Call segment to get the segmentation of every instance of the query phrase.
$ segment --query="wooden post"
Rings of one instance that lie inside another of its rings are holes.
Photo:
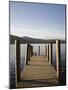
[[[32,50],[31,45],[27,44],[27,56],[26,61],[26,65],[28,65],[28,61],[30,61],[30,57],[32,56],[32,52],[31,48]]]
[[[47,58],[47,62],[49,59],[49,45],[47,45],[46,52]]]
[[[38,46],[38,55],[40,55],[40,46]]]
[[[26,65],[28,65],[28,62],[29,58],[28,60],[29,56],[29,44],[27,42],[27,50],[26,61]]]
[[[30,62],[31,54],[31,45],[29,45],[28,52],[28,59]]]
[[[31,47],[31,58],[32,56],[32,45]]]
[[[50,43],[49,46],[49,63],[52,64],[52,43]]]
[[[56,63],[57,75],[58,80],[60,77],[60,41],[58,40],[56,40]]]
[[[16,60],[14,61],[16,61],[15,66],[16,64],[16,85],[17,87],[17,82],[19,82],[20,78],[20,41],[19,40],[15,40],[15,56]]]
[[[30,45],[28,45],[28,61],[30,61]]]
[[[33,46],[31,46],[31,58],[33,54]]]
[[[45,55],[47,58],[47,47],[45,45]]]
[[[32,56],[32,46],[30,44],[30,59]]]

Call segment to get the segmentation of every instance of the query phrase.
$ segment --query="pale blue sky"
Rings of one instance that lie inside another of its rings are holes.
[[[23,3],[17,2],[10,2],[10,33],[14,35],[23,36],[27,36],[36,38],[47,39],[65,39],[65,5],[61,5],[47,4],[30,3],[25,3],[21,2]]]

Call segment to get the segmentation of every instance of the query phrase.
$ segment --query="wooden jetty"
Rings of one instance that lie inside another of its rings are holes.
[[[29,39],[20,37],[20,38],[16,36],[17,37],[11,36],[10,37],[10,43],[15,43],[15,48],[16,64],[16,88],[23,88],[21,87],[25,88],[30,87],[45,86],[51,86],[58,85],[60,80],[60,45],[61,43],[65,43],[67,41],[63,40],[49,40],[35,39],[31,39],[33,38]],[[26,66],[20,73],[20,46],[21,42],[23,45],[23,43],[27,44],[27,49],[26,62]],[[45,46],[45,50],[46,54],[44,56],[42,55],[43,56],[39,55],[37,56],[33,55],[33,46],[29,45],[32,43],[32,45],[34,41],[34,44],[37,43],[43,44],[42,43],[47,44],[46,48]],[[56,45],[56,71],[54,68],[52,64],[52,44],[55,43]]]
[[[42,86],[55,85],[59,84],[58,83],[58,80],[56,74],[57,74],[55,69],[54,68],[48,61],[46,57],[47,56],[32,56],[28,64],[24,69],[24,71],[23,69],[20,76],[21,80],[27,81],[25,82],[32,81],[28,83],[30,84],[25,83],[25,86],[23,81],[21,84],[21,87],[29,87]],[[20,82],[18,85],[17,83],[17,87],[20,87]]]

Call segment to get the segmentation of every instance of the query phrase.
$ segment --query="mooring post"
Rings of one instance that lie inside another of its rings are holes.
[[[30,59],[32,55],[31,50],[32,49],[30,44]]]
[[[26,61],[26,65],[28,65],[28,61],[29,53],[29,44],[27,42],[27,50]]]
[[[49,59],[49,46],[48,44],[46,49],[47,51],[46,50],[47,57],[47,62]]]
[[[38,46],[38,55],[40,55],[40,46]]]
[[[31,45],[30,46],[30,59],[32,56],[32,51],[33,53],[32,49],[33,49]]]
[[[30,57],[32,56],[31,48],[31,44],[30,46],[28,42],[27,47],[27,56],[26,61],[26,65],[28,65],[28,61],[30,61]]]
[[[32,45],[31,47],[31,58],[32,56]]]
[[[15,62],[16,60],[15,66],[16,64],[16,71],[15,69],[16,73],[16,87],[18,82],[19,82],[20,78],[20,41],[19,40],[15,40],[15,60],[16,58]]]
[[[49,64],[52,64],[52,43],[50,43],[49,46]]]
[[[31,53],[30,49],[30,45],[28,45],[28,61],[30,61],[30,55]]]
[[[29,60],[30,62],[30,58],[32,57],[32,47],[33,46],[29,45],[29,53],[28,51],[29,55]]]
[[[45,55],[47,58],[47,48],[45,44]]]
[[[57,75],[58,80],[60,77],[60,41],[58,40],[56,40],[56,63]]]
[[[33,46],[31,46],[31,58],[33,54]]]

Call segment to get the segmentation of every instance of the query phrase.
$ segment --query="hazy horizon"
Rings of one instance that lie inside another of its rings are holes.
[[[65,39],[65,5],[61,4],[62,5],[58,4],[60,5],[56,4],[48,4],[44,3],[46,4],[36,3],[27,3],[21,2],[23,3],[17,2],[11,2],[10,0],[10,34],[22,37],[25,36],[36,38],[43,39]]]

